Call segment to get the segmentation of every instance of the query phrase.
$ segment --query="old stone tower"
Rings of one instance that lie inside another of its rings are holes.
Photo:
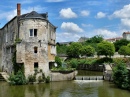
[[[54,62],[55,57],[56,53],[56,48],[55,44],[56,36],[56,27],[48,21],[48,13],[46,13],[40,14],[34,11],[31,12],[26,14],[21,15],[20,4],[17,4],[17,16],[16,16],[7,23],[4,27],[0,29],[0,69],[3,71],[5,71],[10,74],[12,71],[13,73],[13,65],[12,60],[13,54],[15,51],[16,48],[16,61],[18,64],[16,65],[24,65],[25,73],[26,77],[31,74],[34,74],[34,70],[36,67],[39,71],[41,69],[45,74],[46,76],[49,75],[49,65],[53,64]],[[15,45],[16,43],[16,47]]]

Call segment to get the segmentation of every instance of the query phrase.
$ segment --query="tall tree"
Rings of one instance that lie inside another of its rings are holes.
[[[90,56],[94,55],[95,51],[95,50],[92,46],[88,45],[89,46],[82,46],[81,50],[80,48],[81,54],[82,55]]]
[[[97,35],[90,38],[90,39],[85,42],[92,43],[99,43],[103,41],[103,36],[99,35]]]
[[[66,52],[68,56],[74,58],[78,58],[80,54],[80,48],[82,48],[82,45],[79,43],[73,42],[75,43],[71,43],[67,48],[67,52]]]
[[[106,57],[109,56],[110,56],[110,57],[114,55],[115,51],[114,43],[113,45],[112,43],[105,41],[100,42],[102,43],[98,43],[97,48],[97,55],[105,55]]]
[[[114,42],[115,50],[118,51],[119,50],[121,46],[126,46],[129,42],[130,44],[130,41],[129,41],[125,39],[120,39],[122,40],[116,40],[118,41]]]

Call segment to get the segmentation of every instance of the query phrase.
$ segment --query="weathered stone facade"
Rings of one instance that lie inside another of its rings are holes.
[[[31,12],[26,14],[16,16],[10,21],[1,29],[0,30],[0,67],[2,71],[5,71],[9,73],[13,72],[12,57],[14,56],[12,56],[15,50],[16,49],[16,56],[16,60],[18,64],[24,64],[25,73],[26,77],[31,74],[34,74],[34,70],[36,67],[39,71],[41,69],[45,74],[47,77],[49,74],[49,63],[54,61],[56,53],[56,48],[55,44],[56,36],[56,27],[49,22],[48,17],[48,13],[40,14],[34,11]],[[15,49],[15,44],[16,42],[16,47]],[[17,42],[14,40],[18,40]]]

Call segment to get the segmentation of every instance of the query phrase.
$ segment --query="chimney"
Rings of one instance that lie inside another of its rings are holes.
[[[17,5],[17,16],[20,16],[21,14],[21,4],[19,2]]]

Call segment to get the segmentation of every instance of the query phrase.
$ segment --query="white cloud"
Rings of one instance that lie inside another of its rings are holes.
[[[121,19],[121,23],[123,26],[130,27],[130,19],[126,18],[127,19]]]
[[[108,38],[117,37],[118,35],[116,32],[107,30],[108,29],[97,29],[93,31],[99,35],[103,35],[105,37],[103,38]]]
[[[130,4],[129,4],[127,5],[126,5],[121,9],[114,12],[111,16],[111,17],[120,18],[130,18]]]
[[[84,16],[89,16],[90,12],[86,10],[82,10],[84,11],[81,11],[81,15]]]
[[[106,13],[100,12],[98,12],[96,18],[102,18],[106,17]]]
[[[91,24],[82,24],[84,23],[80,24],[84,27],[93,27],[93,25]]]
[[[130,25],[130,4],[126,5],[122,8],[122,9],[114,11],[112,15],[109,16],[110,19],[115,18],[119,18],[121,22],[121,27],[127,29],[129,29]]]
[[[77,16],[77,14],[72,11],[71,8],[66,8],[68,9],[61,9],[60,13],[59,11],[61,17],[64,18],[76,18]]]
[[[76,24],[72,22],[63,22],[61,26],[61,30],[62,29],[68,32],[83,32],[83,29],[81,28]]]
[[[78,39],[82,36],[84,36],[80,33],[73,33],[64,32],[60,33],[57,33],[57,34],[56,38],[57,42],[63,42],[76,41],[74,42],[78,41]]]
[[[65,0],[63,0],[46,0],[46,2],[61,2]]]

